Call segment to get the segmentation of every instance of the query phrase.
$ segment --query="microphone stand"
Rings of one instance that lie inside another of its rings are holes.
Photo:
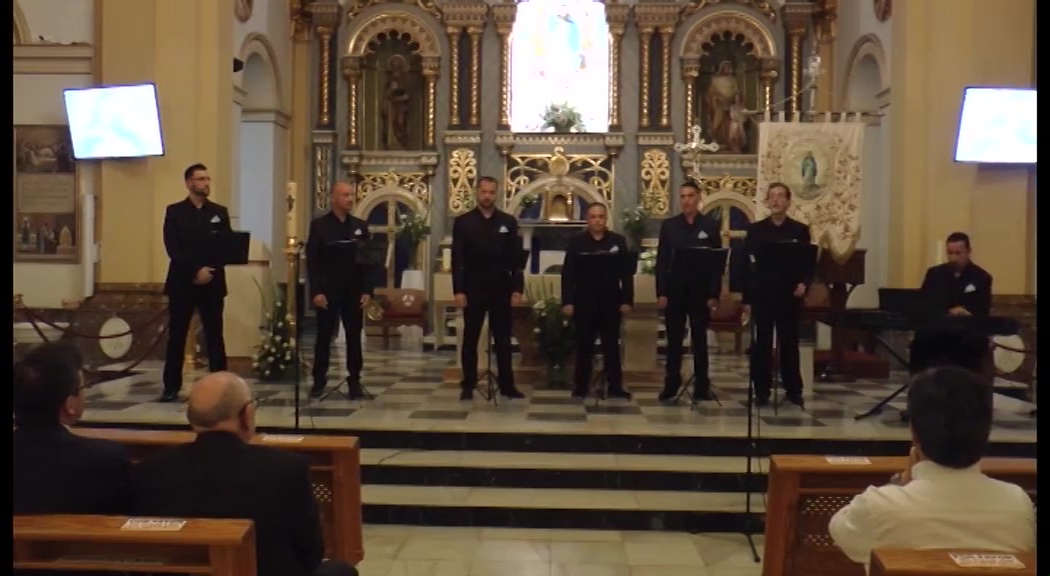
[[[292,350],[294,361],[294,430],[300,431],[300,381],[303,364],[301,353],[301,325],[298,319],[297,293],[299,281],[299,264],[300,256],[305,245],[294,236],[290,236],[287,240],[287,245],[285,250],[286,258],[286,322],[289,327],[289,332],[294,336],[294,343]]]
[[[749,370],[747,408],[747,447],[745,479],[745,517],[743,533],[748,541],[755,564],[761,562],[754,540],[755,526],[754,514],[752,510],[752,488],[754,476],[753,462],[758,452],[758,441],[761,437],[760,428],[760,423],[755,420],[754,412],[757,408],[754,401],[756,389],[754,367],[754,359],[757,343],[757,323],[753,315],[748,319],[750,340],[748,364]]]

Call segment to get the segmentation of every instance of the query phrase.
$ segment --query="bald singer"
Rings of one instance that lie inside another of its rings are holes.
[[[169,448],[144,459],[133,471],[133,489],[136,514],[153,517],[188,518],[251,519],[255,524],[257,547],[257,567],[259,576],[356,576],[357,571],[346,563],[323,560],[324,546],[318,508],[314,498],[308,459],[290,451],[250,443],[255,435],[255,414],[257,405],[246,383],[238,375],[228,372],[218,372],[206,376],[194,385],[188,402],[187,417],[197,436],[194,442]]]

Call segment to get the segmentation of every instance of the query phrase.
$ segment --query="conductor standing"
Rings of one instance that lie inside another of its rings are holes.
[[[232,232],[228,209],[209,200],[211,178],[205,165],[197,163],[184,170],[184,182],[189,194],[185,200],[167,206],[163,223],[163,241],[170,260],[165,283],[165,293],[168,297],[169,307],[168,339],[163,372],[164,392],[158,401],[167,403],[176,401],[181,390],[186,343],[190,324],[195,311],[199,312],[211,372],[226,371],[227,363],[223,332],[224,299],[228,295],[224,267],[214,257],[213,241],[218,234]]]
[[[622,315],[630,312],[633,305],[633,271],[622,265],[628,251],[624,236],[606,229],[608,210],[604,204],[596,203],[589,206],[587,212],[587,230],[570,238],[563,264],[561,294],[564,314],[574,319],[576,341],[575,386],[571,396],[584,399],[591,378],[595,337],[601,337],[603,364],[608,386],[607,397],[629,399],[633,396],[624,389],[620,349],[620,330]],[[604,254],[615,268],[596,274],[586,274],[579,270],[578,260],[582,254]]]
[[[755,388],[755,404],[760,407],[768,405],[771,391],[773,344],[773,333],[775,328],[780,365],[780,373],[787,400],[799,407],[803,406],[798,333],[802,301],[813,279],[804,277],[790,278],[766,277],[759,270],[753,274],[749,273],[743,296],[744,318],[751,318],[755,323],[756,341],[751,344],[751,372]],[[807,225],[787,216],[792,196],[790,188],[785,184],[777,182],[768,187],[766,203],[772,215],[749,225],[744,246],[752,261],[759,245],[774,242],[788,242],[811,243],[810,229]]]
[[[711,400],[707,343],[707,333],[711,312],[717,308],[721,289],[721,273],[714,275],[711,284],[697,285],[690,275],[672,269],[675,250],[690,247],[722,248],[718,223],[700,212],[700,189],[694,182],[688,182],[680,187],[680,201],[681,213],[664,221],[660,230],[656,267],[656,290],[659,308],[664,311],[666,331],[666,375],[663,389],[659,396],[661,402],[673,400],[682,384],[681,368],[686,319],[689,319],[695,379],[692,393],[694,401]]]
[[[360,381],[363,362],[361,334],[363,322],[363,309],[370,302],[374,289],[369,267],[358,264],[357,254],[363,244],[371,239],[367,223],[349,213],[353,196],[353,186],[343,181],[333,185],[331,192],[331,211],[311,221],[305,252],[311,302],[317,311],[317,328],[312,375],[313,383],[309,396],[315,398],[323,395],[327,382],[332,337],[336,334],[337,323],[341,320],[345,332],[346,344],[348,396],[351,400],[363,398],[365,393]]]
[[[524,285],[523,271],[515,263],[521,248],[517,219],[494,206],[499,182],[493,177],[484,176],[479,179],[474,209],[455,218],[452,233],[452,263],[453,289],[456,307],[463,309],[464,329],[461,352],[463,377],[460,400],[471,400],[477,383],[477,349],[484,318],[488,316],[497,362],[499,391],[503,397],[512,399],[525,397],[515,386],[511,358],[512,307],[521,302]]]

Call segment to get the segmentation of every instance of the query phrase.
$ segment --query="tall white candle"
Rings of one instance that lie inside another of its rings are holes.
[[[297,237],[297,210],[298,202],[297,185],[294,181],[286,184],[286,201],[288,204],[288,210],[286,220],[286,235],[290,238]]]

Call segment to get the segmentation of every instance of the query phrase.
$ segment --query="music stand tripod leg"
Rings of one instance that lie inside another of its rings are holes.
[[[498,406],[499,402],[498,398],[499,394],[499,389],[496,376],[492,369],[492,358],[494,351],[494,341],[490,330],[488,336],[486,358],[486,369],[481,373],[481,378],[485,380],[485,387],[481,393],[483,398],[487,401],[492,402],[493,406]]]
[[[603,366],[596,370],[589,384],[590,392],[595,396],[595,407],[599,406],[602,400],[606,400],[606,392],[608,385],[607,377]]]
[[[755,563],[761,563],[761,559],[754,541],[754,537],[756,520],[752,511],[753,483],[753,472],[754,460],[757,456],[757,442],[761,434],[756,434],[754,430],[756,424],[754,411],[758,409],[755,403],[755,386],[753,370],[749,369],[749,381],[747,407],[747,440],[748,446],[746,458],[747,458],[745,478],[745,516],[743,533],[748,541],[752,554]],[[750,327],[752,343],[756,342],[756,325],[752,322]]]
[[[904,392],[910,387],[910,383],[906,383],[890,395],[882,400],[870,409],[867,411],[854,417],[855,420],[860,420],[873,415],[881,413],[883,408],[892,401],[899,395]]]

